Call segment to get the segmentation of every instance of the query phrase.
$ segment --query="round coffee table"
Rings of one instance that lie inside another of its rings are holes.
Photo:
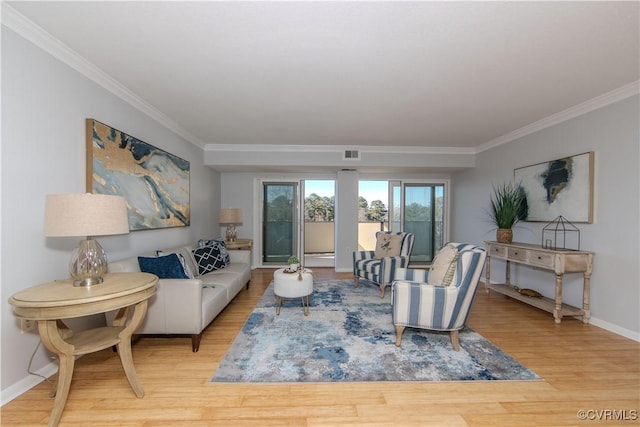
[[[302,302],[303,312],[306,317],[309,313],[310,301],[310,296],[313,291],[313,278],[312,271],[306,268],[299,272],[289,273],[287,269],[279,269],[274,272],[274,293],[276,297],[276,315],[280,315],[280,309],[284,298],[301,298]]]

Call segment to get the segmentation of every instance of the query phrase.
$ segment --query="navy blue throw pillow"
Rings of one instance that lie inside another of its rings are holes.
[[[161,279],[184,279],[188,278],[177,254],[173,253],[166,256],[154,257],[138,257],[139,266],[141,271],[144,272],[153,274],[157,276]]]

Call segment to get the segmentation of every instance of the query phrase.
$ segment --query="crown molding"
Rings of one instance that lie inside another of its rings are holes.
[[[636,81],[581,103],[528,125],[487,142],[477,147],[476,154],[513,141],[517,139],[563,122],[622,100],[632,96],[637,95],[640,91],[640,81]]]
[[[254,152],[258,153],[269,152],[324,152],[341,153],[347,150],[357,150],[362,153],[403,154],[435,154],[472,155],[476,153],[475,148],[461,147],[434,147],[412,146],[396,146],[344,145],[304,145],[300,144],[296,145],[272,144],[208,144],[204,148],[205,152],[224,152],[228,151],[241,152]]]
[[[2,24],[80,73],[150,117],[166,128],[172,131],[194,145],[203,148],[206,144],[183,128],[167,116],[161,112],[89,61],[67,46],[10,6],[6,2],[2,2]]]

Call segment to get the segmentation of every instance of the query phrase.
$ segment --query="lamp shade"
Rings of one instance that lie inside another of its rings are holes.
[[[118,196],[87,193],[83,194],[69,194],[47,195],[45,205],[44,235],[52,237],[77,236],[97,236],[121,234],[125,234],[129,232],[126,202],[124,197]]]
[[[219,215],[219,220],[220,224],[225,225],[225,224],[238,225],[242,224],[242,210],[239,208],[221,208]]]

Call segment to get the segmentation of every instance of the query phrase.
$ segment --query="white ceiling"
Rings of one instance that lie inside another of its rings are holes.
[[[192,136],[194,144],[306,144],[475,148],[518,129],[639,79],[639,2],[161,2],[46,2],[8,2],[13,8],[106,73]]]

